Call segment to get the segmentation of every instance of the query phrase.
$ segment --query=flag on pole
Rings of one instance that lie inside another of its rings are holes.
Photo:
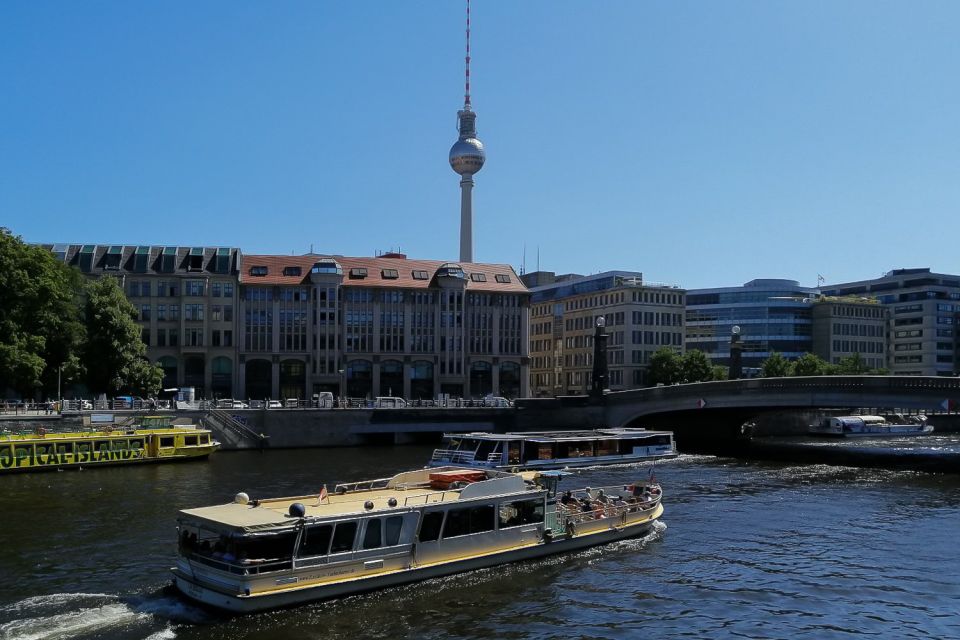
[[[321,504],[324,500],[328,500],[328,493],[326,485],[324,484],[319,493],[317,501],[317,505]]]

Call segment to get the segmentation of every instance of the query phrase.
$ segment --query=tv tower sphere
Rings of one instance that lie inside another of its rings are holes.
[[[475,130],[473,126],[469,128],[474,130],[466,135],[461,125],[461,136],[452,146],[449,155],[449,160],[451,167],[458,175],[472,175],[476,173],[482,168],[485,161],[485,154],[482,142],[475,137]],[[467,117],[474,121],[476,116],[473,112],[460,112],[461,122]]]

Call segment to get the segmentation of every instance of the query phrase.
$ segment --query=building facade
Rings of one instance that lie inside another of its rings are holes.
[[[45,245],[61,259],[91,277],[116,277],[135,308],[149,359],[164,368],[163,388],[193,387],[198,398],[308,398],[322,390],[361,399],[387,395],[429,400],[442,393],[455,397],[478,398],[491,394],[514,398],[529,394],[529,293],[510,265],[410,260],[398,253],[372,258],[310,255],[304,256],[243,255],[237,248],[104,245]]]
[[[875,299],[860,297],[837,298],[819,295],[812,303],[812,352],[829,363],[837,364],[844,358],[859,354],[867,368],[878,370],[887,368],[887,338],[888,310]]]
[[[374,258],[311,255],[303,256],[246,255],[241,275],[239,385],[247,397],[304,397],[323,391],[355,398],[394,396],[415,399],[431,399],[446,393],[452,397],[481,398],[490,394],[513,398],[528,395],[529,360],[528,351],[529,293],[509,265],[410,260],[398,253]]]
[[[891,374],[951,376],[960,373],[958,362],[960,351],[957,334],[957,324],[960,319],[960,276],[934,273],[928,268],[894,269],[880,278],[825,286],[822,291],[826,296],[873,296],[888,310],[887,368]]]
[[[692,289],[687,292],[685,348],[702,350],[714,365],[729,366],[731,336],[735,326],[740,327],[740,342],[742,346],[742,364],[744,377],[757,375],[763,363],[772,353],[777,352],[792,360],[812,350],[812,303],[817,293],[815,289],[800,286],[797,281],[782,279],[755,279],[741,286],[704,289]]]
[[[557,276],[550,272],[534,272],[523,276],[524,282],[531,286],[531,326],[530,331],[531,391],[536,397],[587,394],[592,383],[594,329],[598,318],[603,317],[609,338],[607,342],[608,384],[612,391],[646,386],[649,358],[657,349],[666,346],[683,352],[685,291],[676,286],[645,282],[640,272],[613,271],[589,276],[571,275]]]

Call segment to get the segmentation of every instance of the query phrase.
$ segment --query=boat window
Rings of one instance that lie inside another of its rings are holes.
[[[450,510],[443,529],[443,539],[489,531],[494,528],[494,505],[483,505],[479,506],[455,509]]]
[[[188,446],[196,446],[198,442],[198,440],[197,436],[186,436],[185,439],[185,445]]]
[[[204,434],[200,436],[200,443],[203,444],[209,444],[209,434]]]
[[[497,441],[487,440],[481,440],[477,449],[476,450],[475,458],[478,460],[485,461],[489,455],[493,452],[497,444]]]
[[[615,455],[617,452],[617,440],[602,440],[597,442],[597,448],[596,455],[601,456],[606,456]]]
[[[109,450],[110,441],[101,440],[103,441],[96,441],[94,444],[94,450],[98,452],[105,452]]]
[[[50,454],[52,449],[52,446],[48,444],[36,444],[36,457],[42,456],[46,456]]]
[[[341,522],[336,525],[330,552],[331,554],[349,551],[353,550],[357,527],[357,521]]]
[[[130,448],[133,449],[142,449],[143,447],[143,440],[139,439],[129,440]]]
[[[386,546],[394,546],[398,544],[401,536],[403,521],[403,516],[391,516],[386,519],[385,532],[385,542]]]
[[[228,540],[224,545],[225,537],[220,537],[220,540],[213,546],[222,545],[224,552],[228,546],[233,546],[232,552],[239,560],[258,560],[262,561],[279,560],[286,560],[291,558],[296,535],[292,532],[266,536],[259,538],[248,538],[232,543]]]
[[[424,514],[420,529],[419,538],[420,542],[426,542],[435,541],[439,539],[441,528],[444,516],[444,511],[433,511]]]
[[[541,523],[544,521],[544,504],[542,499],[534,499],[532,500],[527,500],[504,503],[500,504],[499,515],[499,528],[505,528],[522,525]]]
[[[56,446],[57,453],[61,455],[69,454],[73,454],[73,443],[69,442],[65,443],[58,443]]]
[[[550,460],[556,457],[554,453],[554,445],[547,443],[539,443],[537,450],[537,459],[542,460]]]
[[[382,544],[382,522],[380,518],[367,520],[363,541],[363,549],[379,548]]]
[[[174,439],[173,435],[168,437],[160,437],[160,447],[174,447]]]
[[[324,525],[312,526],[305,529],[300,545],[299,556],[309,556],[324,555],[328,553],[333,529],[332,525],[326,524]]]

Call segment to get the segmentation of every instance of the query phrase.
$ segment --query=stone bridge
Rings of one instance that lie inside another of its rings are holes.
[[[729,440],[739,434],[741,425],[763,414],[784,411],[867,408],[881,408],[935,412],[951,411],[960,408],[960,378],[903,376],[818,376],[812,377],[767,378],[673,385],[609,393],[604,396],[604,415],[606,424],[611,427],[641,426],[649,428],[664,428],[676,432],[678,440]]]

